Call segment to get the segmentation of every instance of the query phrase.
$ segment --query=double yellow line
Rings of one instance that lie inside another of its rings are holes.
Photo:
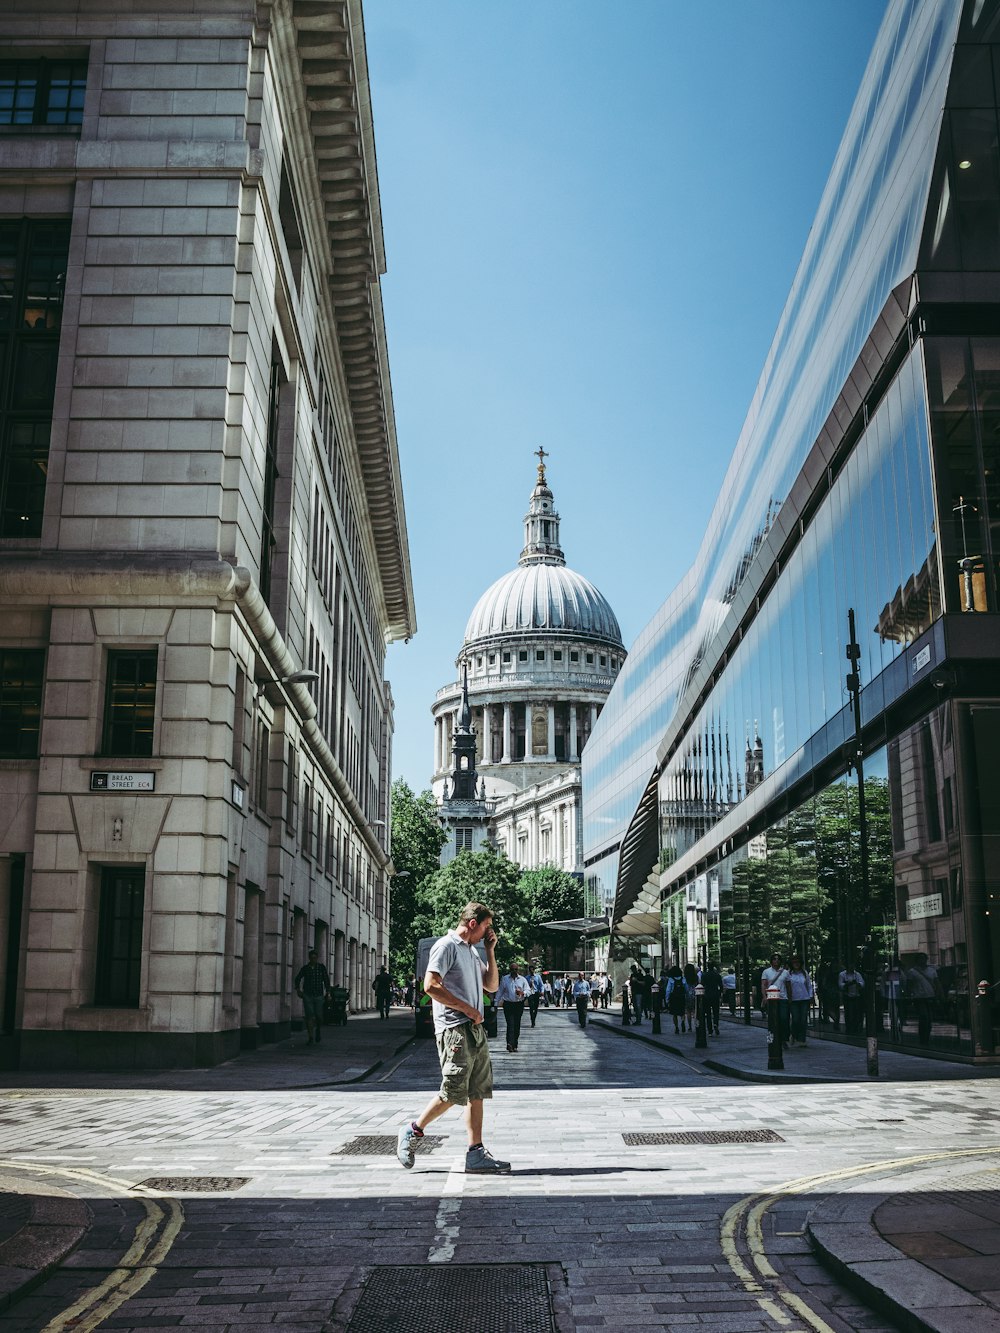
[[[40,1333],[90,1333],[149,1282],[168,1253],[183,1223],[183,1209],[174,1199],[153,1199],[137,1195],[120,1182],[83,1168],[48,1167],[0,1159],[0,1167],[33,1174],[75,1180],[88,1185],[97,1185],[115,1195],[141,1199],[146,1214],[137,1228],[131,1244],[118,1265],[102,1282],[85,1292],[80,1298],[45,1325]]]
[[[779,1273],[774,1269],[765,1252],[762,1226],[764,1215],[776,1203],[784,1199],[868,1175],[891,1173],[944,1160],[1000,1155],[1000,1149],[978,1148],[917,1155],[905,1158],[896,1158],[794,1180],[778,1186],[773,1192],[748,1196],[731,1207],[724,1216],[720,1236],[723,1253],[732,1270],[747,1292],[755,1296],[758,1304],[786,1333],[803,1333],[800,1324],[817,1333],[834,1333],[833,1329],[796,1293],[788,1289]],[[739,1243],[742,1236],[747,1255],[744,1259]]]

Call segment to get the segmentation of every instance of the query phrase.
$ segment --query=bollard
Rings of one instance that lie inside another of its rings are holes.
[[[707,1048],[706,1018],[705,1011],[705,991],[703,986],[700,982],[695,986],[696,1008],[696,1037],[695,1048]]]
[[[767,1046],[768,1056],[767,1069],[772,1070],[784,1070],[780,1013],[780,992],[776,986],[770,986],[767,991]]]
[[[994,1051],[992,1024],[992,1005],[990,984],[984,980],[978,983],[976,995],[973,1001],[973,1024],[974,1054],[979,1055],[992,1055]]]
[[[622,1005],[621,1022],[623,1026],[631,1026],[631,1014],[629,1000],[629,991],[627,986],[623,986],[622,993]]]
[[[661,990],[658,983],[654,983],[651,990],[653,1010],[652,1025],[652,1035],[661,1035]]]

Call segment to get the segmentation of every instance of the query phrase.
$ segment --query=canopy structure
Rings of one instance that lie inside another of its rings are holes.
[[[610,934],[610,927],[607,917],[586,917],[540,923],[539,929],[556,931],[574,935],[579,938],[593,939]]]

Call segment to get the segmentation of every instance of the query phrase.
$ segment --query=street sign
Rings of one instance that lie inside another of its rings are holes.
[[[152,792],[155,786],[155,774],[151,772],[92,772],[90,776],[90,790],[95,791],[121,791]]]

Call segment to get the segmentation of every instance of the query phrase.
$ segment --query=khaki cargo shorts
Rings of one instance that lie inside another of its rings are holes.
[[[442,1080],[439,1093],[441,1099],[462,1107],[470,1100],[483,1100],[492,1098],[493,1087],[491,1058],[483,1024],[464,1023],[435,1034],[442,1074]]]

